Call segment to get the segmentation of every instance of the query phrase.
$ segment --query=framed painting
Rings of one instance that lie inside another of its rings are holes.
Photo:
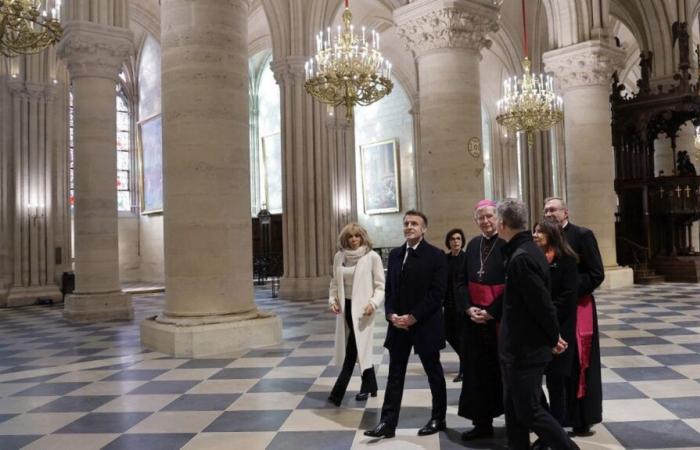
[[[389,140],[360,146],[360,162],[364,208],[365,214],[373,214],[394,213],[400,211],[400,197],[397,147],[398,143],[396,139]]]
[[[160,114],[159,114],[139,122],[142,178],[141,201],[141,208],[142,214],[148,214],[161,213],[163,210],[163,173],[162,122]]]

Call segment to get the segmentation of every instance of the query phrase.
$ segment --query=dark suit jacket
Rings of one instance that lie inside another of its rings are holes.
[[[558,342],[559,330],[555,308],[550,295],[550,279],[549,266],[543,252],[534,244],[530,231],[524,231],[515,235],[503,248],[503,254],[506,261],[506,279],[502,302],[502,314],[499,338],[499,353],[502,361],[519,365],[548,363],[552,357],[552,350]]]
[[[569,222],[564,229],[568,243],[579,256],[578,272],[579,274],[579,281],[577,297],[592,294],[594,290],[600,286],[604,279],[604,268],[601,255],[598,246],[597,241],[592,231],[586,228],[575,225]]]
[[[403,261],[406,251],[406,245],[393,249],[389,254],[385,292],[385,307],[387,321],[392,314],[412,314],[417,322],[407,330],[398,329],[389,323],[384,346],[391,351],[392,345],[397,339],[410,339],[417,353],[429,353],[437,351],[445,347],[445,334],[442,301],[446,292],[447,278],[447,262],[444,252],[423,240],[403,265]]]

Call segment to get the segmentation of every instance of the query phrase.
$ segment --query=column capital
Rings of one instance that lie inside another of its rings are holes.
[[[624,65],[625,54],[624,50],[604,41],[598,40],[592,40],[546,52],[543,56],[543,60],[546,70],[554,73],[563,90],[582,86],[607,85],[611,84],[611,77],[614,72],[621,69]]]
[[[291,80],[305,82],[305,68],[304,66],[307,60],[306,56],[284,56],[279,58],[275,57],[270,64],[271,69],[278,84],[282,84],[283,81],[293,79]]]
[[[124,61],[134,54],[133,34],[129,29],[105,26],[83,21],[71,21],[66,24],[64,36],[58,45],[57,52],[60,58],[65,59],[72,78],[87,77],[107,78],[117,80],[119,69]]]
[[[487,34],[498,31],[499,9],[492,1],[484,0],[419,0],[408,4],[394,11],[394,20],[397,25],[397,32],[407,49],[415,52],[418,57],[433,50],[444,49],[463,49],[479,52],[484,48],[489,48],[492,42],[486,38]]]

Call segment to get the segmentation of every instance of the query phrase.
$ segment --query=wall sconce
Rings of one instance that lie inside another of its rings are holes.
[[[28,215],[30,219],[35,226],[37,218],[45,216],[45,209],[44,205],[38,204],[34,204],[28,203],[27,208]]]

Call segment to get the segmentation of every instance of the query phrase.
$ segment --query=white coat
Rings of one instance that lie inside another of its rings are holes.
[[[363,316],[364,308],[370,303],[374,306],[375,312],[383,305],[385,278],[381,258],[376,252],[370,251],[358,260],[354,274],[351,299],[352,305],[351,312],[361,372],[373,366],[373,327],[376,314],[368,316]],[[337,302],[342,312],[336,316],[335,344],[335,355],[333,361],[336,365],[342,365],[344,360],[348,333],[345,320],[345,299],[342,269],[344,259],[343,252],[339,251],[335,255],[333,265],[333,277],[330,284],[329,297],[329,305]]]

